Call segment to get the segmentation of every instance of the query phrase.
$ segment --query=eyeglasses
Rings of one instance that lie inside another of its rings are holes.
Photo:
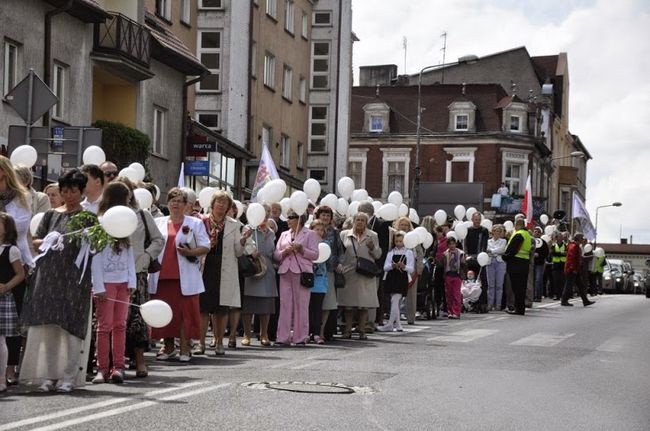
[[[286,218],[290,220],[298,219],[300,217],[297,215],[291,215]]]
[[[113,177],[113,178],[118,176],[118,171],[109,171],[104,173],[104,176],[109,177]]]
[[[171,199],[173,200],[168,201],[168,205],[185,205],[185,201],[184,201],[181,199]]]

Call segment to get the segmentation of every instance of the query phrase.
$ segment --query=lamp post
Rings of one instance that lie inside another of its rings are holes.
[[[609,207],[621,207],[623,203],[619,202],[615,202],[611,204],[598,206],[596,209],[595,220],[595,227],[594,248],[595,248],[597,243],[598,225],[598,213],[599,209]]]

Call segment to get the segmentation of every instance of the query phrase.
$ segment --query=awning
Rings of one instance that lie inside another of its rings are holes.
[[[237,159],[248,160],[255,159],[255,155],[245,148],[229,140],[219,133],[208,128],[202,124],[194,120],[190,119],[190,133],[199,136],[205,136],[216,141],[217,143],[217,150],[222,154],[228,157]]]
[[[94,0],[75,0],[71,8],[65,12],[86,23],[97,23],[104,22],[109,15],[108,12],[103,9],[101,5]],[[67,2],[66,0],[45,0],[50,4],[58,8],[65,6]]]

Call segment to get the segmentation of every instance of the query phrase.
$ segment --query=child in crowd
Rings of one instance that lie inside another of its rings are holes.
[[[324,344],[324,340],[321,336],[321,330],[323,301],[327,292],[328,286],[328,278],[327,261],[313,265],[314,279],[314,285],[311,291],[309,306],[309,324],[310,340],[318,344]],[[327,243],[331,246],[325,239],[326,229],[324,223],[319,220],[313,220],[310,225],[310,229],[314,231],[318,234],[321,243]]]
[[[8,349],[5,338],[19,335],[18,330],[18,316],[13,294],[11,290],[23,281],[25,277],[24,267],[21,258],[21,253],[16,244],[18,235],[14,220],[9,214],[0,211],[0,392],[5,392],[7,388],[5,378],[8,359]]]
[[[463,282],[461,290],[462,298],[465,309],[469,311],[473,306],[474,303],[478,300],[480,296],[482,291],[481,284],[480,280],[477,280],[475,272],[471,270],[467,272],[467,278]]]
[[[97,373],[92,383],[96,384],[110,381],[114,383],[122,383],[124,378],[126,331],[130,293],[136,289],[135,261],[133,251],[128,238],[122,238],[97,253],[93,258],[91,267],[93,283],[92,289],[96,307],[97,329]],[[98,215],[101,215],[111,207],[117,205],[127,205],[130,194],[129,189],[122,183],[115,182],[108,185],[99,206]],[[112,351],[113,369],[109,375],[109,355]]]
[[[463,251],[457,248],[457,240],[453,237],[449,237],[447,240],[448,249],[444,252],[445,295],[447,303],[448,319],[459,319],[461,311],[461,286],[462,282],[461,275],[461,268],[464,264],[465,257]]]
[[[410,275],[414,272],[415,262],[413,251],[404,247],[404,232],[398,231],[393,236],[393,249],[388,252],[384,265],[384,284],[386,292],[390,295],[391,301],[390,316],[388,322],[384,325],[378,328],[378,332],[395,331],[399,332],[403,331],[400,319],[400,302],[402,297],[407,295]]]

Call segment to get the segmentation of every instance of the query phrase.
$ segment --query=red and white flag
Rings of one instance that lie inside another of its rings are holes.
[[[277,171],[275,164],[266,143],[263,143],[263,146],[254,186],[252,192],[251,201],[256,203],[256,197],[259,190],[271,180],[280,178]]]
[[[529,171],[526,183],[523,205],[522,206],[522,211],[526,218],[527,226],[530,230],[534,225],[534,219],[532,197],[531,172]]]

